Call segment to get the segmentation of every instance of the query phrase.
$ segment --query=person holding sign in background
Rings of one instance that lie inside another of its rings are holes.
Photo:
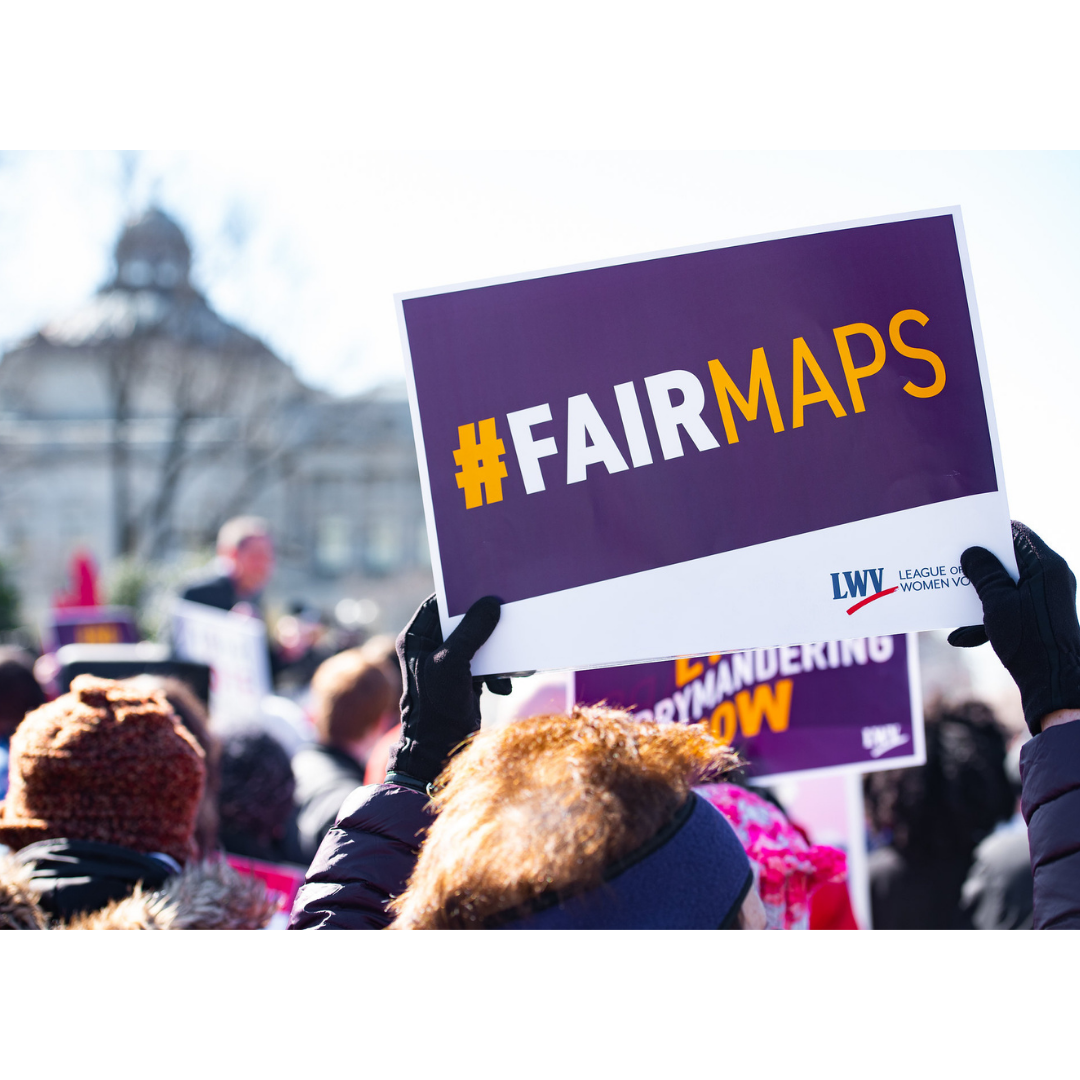
[[[220,528],[217,539],[215,573],[186,587],[181,594],[182,599],[227,611],[235,611],[265,621],[261,605],[262,592],[272,576],[275,563],[274,547],[268,524],[264,519],[253,516],[241,516],[226,521]],[[288,647],[276,641],[269,646],[270,671],[274,676],[284,667],[298,659],[310,647],[310,640],[303,640]]]

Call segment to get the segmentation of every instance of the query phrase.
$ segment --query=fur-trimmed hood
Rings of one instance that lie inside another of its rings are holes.
[[[66,922],[52,922],[38,902],[38,891],[34,888],[33,865],[21,863],[12,855],[0,856],[0,929],[131,929],[154,930],[207,929],[263,929],[277,909],[261,881],[238,873],[223,860],[193,863],[156,890],[144,890],[140,883],[128,897],[113,901],[99,910],[78,915]]]

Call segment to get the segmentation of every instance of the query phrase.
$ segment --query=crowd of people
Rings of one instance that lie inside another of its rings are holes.
[[[196,693],[180,679],[145,674],[117,681],[83,673],[52,700],[34,677],[34,657],[11,646],[0,651],[0,898],[0,928],[262,928],[287,915],[289,928],[854,928],[841,851],[816,844],[770,795],[742,783],[738,756],[701,726],[634,721],[626,712],[596,704],[480,730],[480,695],[509,693],[510,679],[472,676],[471,659],[500,621],[499,600],[480,598],[445,642],[432,596],[397,638],[379,637],[322,659],[310,678],[302,738],[282,740],[266,723],[219,729]],[[1031,738],[1015,753],[990,709],[976,702],[936,710],[926,717],[926,765],[866,777],[873,925],[877,928],[1080,928],[1080,723],[1080,636],[1072,571],[1034,532],[1014,522],[1019,583],[983,548],[969,548],[960,559],[983,604],[984,622],[949,636],[958,648],[989,642],[1019,687]],[[258,519],[242,519],[223,530],[219,573],[184,593],[192,601],[254,614],[273,563],[272,542]],[[303,882],[288,913],[259,877],[245,871],[245,860],[294,869]],[[278,651],[276,665],[296,660]]]

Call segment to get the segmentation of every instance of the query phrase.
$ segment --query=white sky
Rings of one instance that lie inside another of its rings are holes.
[[[71,8],[63,20],[30,11],[4,17],[8,43],[49,39],[48,53],[7,48],[0,76],[0,129],[6,140],[46,141],[50,147],[0,157],[0,343],[7,343],[83,300],[108,274],[112,243],[126,213],[154,198],[190,233],[197,281],[220,312],[266,340],[312,384],[348,393],[402,376],[393,292],[834,221],[959,203],[963,209],[1013,511],[1080,567],[1080,506],[1076,496],[1077,298],[1080,293],[1080,174],[1071,34],[1056,5],[1033,3],[1004,21],[970,21],[971,5],[912,3],[870,14],[868,4],[768,5],[732,16],[721,6],[582,3],[530,7],[475,3],[387,6],[328,4],[299,19],[292,5],[188,5],[181,25],[129,3]],[[120,154],[91,147],[142,143],[193,148],[143,150],[127,194]]]

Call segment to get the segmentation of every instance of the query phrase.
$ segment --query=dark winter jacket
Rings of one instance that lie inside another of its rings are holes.
[[[1023,786],[1022,813],[1028,825],[1028,837],[1034,881],[1034,929],[1080,928],[1080,720],[1049,728],[1026,743],[1021,751],[1020,768]]]
[[[229,574],[218,574],[188,585],[181,594],[181,599],[229,611],[239,600],[234,581]],[[252,605],[257,607],[257,601],[251,600]]]
[[[1010,823],[984,840],[976,850],[974,862],[962,891],[961,909],[965,928],[984,930],[1001,929],[1031,929],[1033,922],[1033,886],[1027,830],[1021,821]]]
[[[261,929],[267,926],[278,905],[261,880],[237,872],[224,860],[192,862],[182,870],[167,856],[159,857],[95,842],[60,839],[42,841],[0,858],[0,929]]]
[[[52,917],[66,919],[84,912],[96,910],[131,894],[137,884],[151,891],[160,889],[169,877],[180,872],[180,867],[170,856],[145,854],[114,845],[81,840],[51,839],[37,842],[19,850],[13,857],[15,863],[29,868],[40,906]]]
[[[355,789],[364,783],[364,767],[348,754],[336,748],[313,743],[298,748],[292,759],[292,769],[295,782],[294,800],[297,808],[296,829],[302,863],[307,864],[313,859],[324,837],[334,824],[345,800]]]
[[[872,926],[876,929],[897,930],[922,929],[964,929],[959,906],[962,888],[971,864],[971,854],[914,861],[891,846],[884,846],[872,852],[868,859]]]
[[[356,788],[341,806],[336,825],[328,832],[316,854],[294,904],[289,929],[383,929],[392,921],[385,908],[390,899],[403,892],[415,865],[423,836],[433,819],[426,810],[429,800],[425,794],[392,783]]]

